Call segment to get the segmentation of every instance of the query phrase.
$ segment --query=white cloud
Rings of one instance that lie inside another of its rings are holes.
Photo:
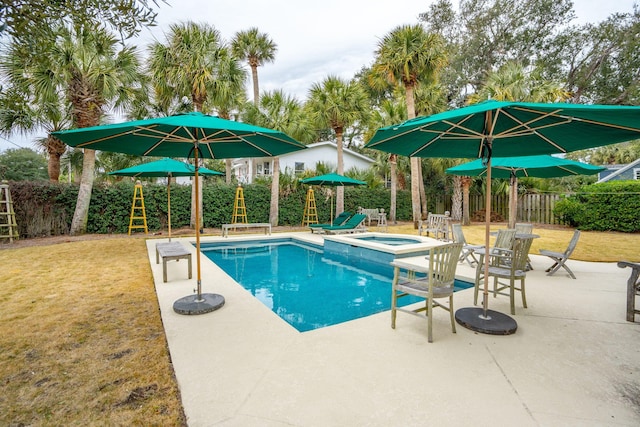
[[[155,39],[163,43],[170,24],[185,21],[203,22],[214,26],[226,40],[230,40],[236,32],[256,27],[262,32],[268,34],[278,46],[275,62],[258,68],[261,91],[279,89],[301,100],[305,99],[312,84],[321,81],[330,74],[349,79],[364,66],[371,65],[378,43],[386,34],[399,25],[417,23],[419,14],[427,10],[433,0],[326,0],[313,2],[302,0],[170,0],[172,7],[162,3],[158,13],[158,26],[150,30],[144,30],[137,43],[142,49]],[[615,12],[631,12],[635,0],[574,0],[574,7],[579,23],[601,21]],[[32,137],[10,136],[10,140],[21,146],[32,147]],[[0,150],[17,147],[0,138]],[[252,90],[248,81],[248,91]]]

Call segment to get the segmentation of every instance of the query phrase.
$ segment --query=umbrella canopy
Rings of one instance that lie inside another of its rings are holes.
[[[302,183],[312,185],[335,186],[345,186],[366,185],[366,182],[358,180],[342,175],[335,173],[331,173],[329,174],[323,175],[307,178],[300,181]]]
[[[195,167],[187,163],[169,158],[162,158],[164,159],[145,163],[111,172],[108,175],[139,177],[166,177],[195,176]],[[203,167],[198,167],[198,174],[211,176],[218,175],[224,175],[224,173],[208,169]]]
[[[425,117],[414,118],[397,125],[379,128],[365,147],[401,155],[419,157],[464,158],[483,158],[487,164],[487,174],[485,246],[489,248],[490,218],[492,156],[506,157],[561,153],[601,146],[640,138],[640,107],[568,104],[560,103],[526,103],[489,100],[478,104]],[[480,332],[497,334],[514,333],[517,327],[514,320],[503,314],[487,310],[488,300],[488,277],[489,257],[485,257],[483,307],[480,313],[472,309],[462,309],[455,313],[458,321],[465,326]]]
[[[196,206],[199,206],[198,168],[198,158],[271,157],[306,148],[305,146],[282,132],[270,129],[194,112],[186,114],[62,131],[51,132],[54,136],[69,145],[75,147],[145,156],[149,156],[195,158],[195,194]],[[199,209],[196,209],[195,221],[196,237],[197,294],[178,299],[174,304],[174,311],[181,314],[204,314],[217,309],[224,305],[224,298],[217,294],[202,294],[201,289],[200,238]]]
[[[168,178],[180,176],[195,176],[195,167],[189,164],[176,160],[168,158],[141,164],[131,167],[115,171],[109,173],[109,175],[121,176],[144,177],[168,177]],[[168,212],[168,238],[171,242],[171,213],[170,178],[167,182]],[[223,173],[202,167],[198,167],[199,174],[208,175],[224,175]]]
[[[453,158],[506,157],[561,153],[596,147],[640,138],[640,107],[549,103],[526,103],[495,101],[491,100],[466,107],[429,116],[412,119],[401,124],[378,129],[365,147],[407,156]]]
[[[577,175],[591,175],[607,169],[603,167],[597,166],[549,155],[539,155],[537,156],[507,157],[494,157],[491,162],[492,172],[492,177],[501,178],[509,178],[511,188],[509,210],[509,227],[514,228],[516,220],[517,200],[517,177],[532,177],[547,178]],[[487,168],[482,159],[477,160],[448,168],[445,172],[449,174],[468,176],[486,176]]]
[[[281,132],[244,123],[227,120],[197,112],[185,114],[70,130],[51,133],[67,144],[74,147],[117,152],[142,156],[175,157],[189,158],[194,157],[195,143],[198,147],[197,157],[205,158],[270,157],[306,148],[301,143]]]
[[[607,169],[605,167],[597,166],[549,155],[540,155],[536,156],[508,157],[493,157],[491,162],[493,178],[530,177],[549,178],[576,175],[589,175],[597,173]],[[447,174],[466,176],[486,176],[487,172],[487,167],[483,163],[482,159],[478,159],[473,161],[452,167],[446,170]]]
[[[335,173],[327,174],[303,179],[299,182],[306,184],[311,185],[332,186],[333,187],[342,186],[347,186],[366,185],[366,182],[358,180],[342,175]],[[333,197],[331,200],[330,224],[333,225]]]

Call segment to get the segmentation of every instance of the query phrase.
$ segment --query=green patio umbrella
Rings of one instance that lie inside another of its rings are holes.
[[[482,158],[487,165],[487,175],[485,245],[489,246],[489,226],[491,203],[491,157],[507,157],[562,153],[622,142],[640,138],[640,107],[624,106],[568,104],[562,103],[525,103],[488,100],[484,102],[426,117],[418,117],[399,124],[378,129],[365,147],[407,156],[441,158]],[[488,265],[489,257],[485,257],[485,277],[482,309],[464,308],[456,311],[456,319],[464,326],[479,332],[494,334],[513,334],[517,328],[516,321],[506,315],[488,309]]]
[[[249,124],[227,120],[197,112],[185,114],[56,132],[51,133],[67,144],[74,147],[146,156],[194,158],[196,206],[199,206],[198,168],[198,158],[271,157],[306,148],[301,143],[282,132]],[[190,295],[177,300],[173,307],[176,312],[182,314],[201,314],[213,311],[224,305],[224,297],[218,294],[203,294],[201,290],[200,231],[198,210],[196,210],[195,223],[196,235],[197,295]]]
[[[366,185],[366,182],[358,180],[342,175],[335,173],[327,174],[303,179],[299,182],[310,185],[329,186],[334,187],[343,186],[347,186]],[[333,196],[331,202],[331,210],[330,215],[331,221],[331,225],[333,225]]]
[[[517,177],[530,177],[547,178],[577,175],[592,175],[607,169],[605,167],[597,166],[549,155],[538,155],[536,156],[506,157],[493,157],[491,161],[492,169],[491,173],[493,178],[510,178],[510,183],[509,228],[514,228],[516,220],[517,198]],[[448,174],[464,176],[486,176],[488,169],[481,158],[473,161],[449,168],[444,171]]]
[[[168,204],[167,208],[168,218],[168,238],[171,242],[171,210],[170,183],[172,177],[185,176],[195,176],[195,167],[189,164],[176,160],[168,158],[145,163],[108,173],[109,175],[139,177],[167,177],[167,199]],[[211,170],[203,167],[198,167],[198,174],[213,176],[214,175],[225,175],[220,172]]]

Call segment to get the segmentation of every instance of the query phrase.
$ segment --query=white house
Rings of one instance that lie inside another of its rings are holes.
[[[335,168],[337,165],[337,143],[329,141],[308,144],[306,149],[289,153],[279,156],[279,164],[280,172],[285,173],[287,170],[297,175],[307,170],[314,170],[318,161]],[[235,159],[233,163],[233,170],[238,182],[245,183],[251,183],[253,175],[252,170],[255,159],[256,169],[255,176],[271,176],[273,172],[273,160],[270,156],[263,158],[243,158]],[[344,147],[343,154],[344,172],[353,168],[363,170],[368,169],[375,161],[368,157]]]

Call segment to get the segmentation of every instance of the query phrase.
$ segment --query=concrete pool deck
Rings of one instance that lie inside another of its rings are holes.
[[[549,258],[531,255],[534,270],[527,274],[527,310],[516,295],[517,333],[509,336],[483,335],[456,325],[457,334],[451,333],[447,311],[434,311],[434,343],[427,343],[426,320],[399,313],[396,330],[391,329],[389,311],[301,334],[258,301],[207,258],[201,257],[202,292],[223,294],[226,306],[211,313],[193,316],[179,315],[171,309],[175,300],[194,293],[197,275],[195,258],[193,279],[187,280],[185,261],[168,263],[168,282],[162,283],[162,264],[155,263],[155,244],[167,239],[146,241],[167,341],[189,426],[421,426],[425,425],[524,426],[640,426],[640,323],[626,322],[626,283],[631,271],[618,268],[615,263],[568,262],[578,279],[573,281],[563,270],[550,277],[543,272],[550,264]],[[473,288],[455,293],[455,309],[473,306]],[[508,297],[490,298],[489,308],[508,314]],[[276,238],[294,235],[320,243],[323,237],[306,232],[275,234]],[[459,263],[458,276],[470,279],[476,270]],[[173,238],[189,247],[194,238]],[[203,237],[202,242],[224,240],[217,237]],[[249,237],[245,235],[228,237],[224,241]]]

